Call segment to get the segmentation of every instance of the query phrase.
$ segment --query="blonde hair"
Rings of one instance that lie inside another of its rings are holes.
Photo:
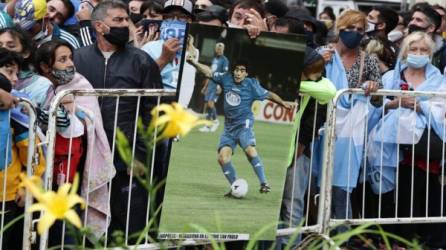
[[[347,27],[357,23],[362,23],[365,31],[366,27],[367,29],[367,19],[364,13],[360,11],[349,9],[341,13],[339,17],[336,21],[336,31],[338,32],[343,29],[347,28]]]
[[[225,44],[220,42],[218,43],[216,43],[216,49],[218,47],[222,47],[224,49],[225,48]]]
[[[408,35],[403,41],[400,49],[399,58],[404,61],[406,60],[410,47],[414,42],[423,41],[427,44],[430,50],[430,58],[432,58],[434,52],[435,46],[435,44],[431,37],[431,36],[424,32],[421,32],[417,31],[419,32],[414,32]]]

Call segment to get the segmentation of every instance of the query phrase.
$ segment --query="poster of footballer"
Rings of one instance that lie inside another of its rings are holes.
[[[287,166],[287,158],[289,154],[294,116],[297,110],[296,101],[298,95],[300,70],[304,56],[305,44],[302,37],[287,34],[265,33],[254,39],[249,38],[246,30],[215,27],[192,24],[189,29],[185,60],[179,84],[179,102],[190,111],[210,121],[209,125],[196,128],[184,138],[180,138],[172,143],[168,174],[158,237],[162,239],[179,239],[183,238],[205,239],[211,236],[216,239],[248,239],[265,226],[269,226],[259,239],[270,240],[275,238]],[[196,225],[205,230],[207,234],[197,229]]]

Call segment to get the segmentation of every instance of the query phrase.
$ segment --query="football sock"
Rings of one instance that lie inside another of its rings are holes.
[[[215,107],[209,110],[211,110],[210,118],[211,120],[215,120],[217,115],[216,114],[216,108]]]
[[[263,164],[259,156],[256,156],[252,158],[250,162],[261,184],[264,183],[266,183],[266,179],[265,175],[264,168]]]
[[[236,179],[236,171],[234,167],[233,166],[231,161],[230,161],[222,166],[222,170],[225,176],[231,185]]]
[[[213,109],[209,107],[207,108],[207,112],[206,119],[208,120],[212,120],[212,114],[213,110],[212,112]]]

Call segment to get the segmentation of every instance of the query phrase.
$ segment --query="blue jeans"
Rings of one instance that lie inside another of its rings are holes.
[[[331,217],[335,219],[351,219],[352,217],[352,211],[351,206],[350,193],[339,187],[333,186],[332,189],[332,201],[331,205],[332,211]],[[337,228],[336,232],[340,233],[344,232],[348,230],[348,226],[341,226]],[[347,204],[347,198],[348,200],[348,207]]]
[[[280,216],[281,222],[286,223],[279,225],[279,228],[295,227],[299,226],[302,221],[303,214],[305,206],[305,195],[308,187],[310,170],[310,160],[306,155],[301,155],[297,160],[295,166],[288,167],[283,196],[281,213]],[[289,236],[279,237],[278,236],[277,241],[276,249],[281,249],[281,247],[288,244]],[[298,236],[293,244],[296,245],[301,241],[301,235]]]

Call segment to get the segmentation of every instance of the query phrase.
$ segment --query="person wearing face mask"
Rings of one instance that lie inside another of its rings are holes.
[[[409,34],[416,31],[421,31],[425,32],[431,36],[435,44],[435,48],[433,52],[432,64],[438,68],[443,71],[446,65],[446,46],[441,35],[437,34],[436,30],[441,27],[442,19],[441,15],[429,4],[424,2],[415,4],[411,9],[412,13],[411,19],[408,26],[408,30]]]
[[[315,48],[319,46],[317,41],[316,36],[324,30],[325,35],[323,35],[325,40],[326,36],[327,31],[324,24],[318,21],[313,17],[306,13],[306,11],[299,9],[292,9],[286,13],[285,18],[297,20],[303,22],[304,26],[307,46],[314,49]],[[325,44],[325,41],[322,43],[324,44],[319,44],[321,45]]]
[[[339,41],[331,47],[326,47],[319,49],[326,62],[325,70],[327,78],[333,82],[337,90],[348,88],[364,88],[366,96],[373,92],[377,91],[382,85],[380,72],[377,59],[373,56],[361,51],[360,44],[364,36],[367,25],[367,18],[362,12],[354,10],[346,10],[338,19],[336,25],[337,32],[339,32]],[[357,184],[362,159],[364,139],[363,137],[357,138],[351,132],[350,126],[353,126],[347,122],[337,124],[336,141],[336,150],[334,158],[333,194],[333,211],[332,216],[335,218],[352,218],[350,195]],[[337,121],[344,121],[355,120],[355,126],[359,129],[364,128],[367,124],[368,107],[370,103],[374,106],[381,106],[381,99],[378,97],[371,97],[370,100],[359,95],[358,98],[352,99],[345,97],[341,98],[338,104],[338,108],[344,112],[337,112]],[[354,137],[357,143],[356,148],[347,143]],[[344,231],[346,227],[340,227],[338,231]],[[349,120],[348,116],[355,116]]]
[[[441,160],[444,159],[442,148],[446,139],[444,135],[444,116],[446,109],[443,98],[407,97],[403,97],[385,100],[384,111],[385,116],[377,124],[370,134],[369,139],[368,165],[371,167],[368,179],[375,194],[382,192],[383,197],[390,193],[390,201],[398,196],[398,217],[433,217],[442,215],[446,210],[441,211],[441,194],[444,189]],[[442,93],[446,91],[446,82],[441,73],[431,62],[435,45],[430,35],[423,32],[413,32],[404,39],[398,61],[394,70],[390,71],[383,76],[384,89],[425,91]],[[446,240],[444,236],[445,224],[414,224],[395,226],[396,234],[407,239],[411,239],[417,236],[421,236],[420,241],[428,249],[438,249],[446,247]],[[378,182],[374,182],[371,176],[382,173],[383,179],[380,189]],[[395,205],[392,212],[386,214],[392,218],[395,214]],[[379,148],[378,152],[374,152],[371,148]],[[430,154],[426,151],[430,147]],[[415,143],[414,151],[411,150]],[[430,207],[426,211],[425,207]]]
[[[441,72],[446,73],[446,39],[445,41],[446,35],[446,8],[438,4],[433,6],[433,7],[437,13],[441,16],[441,24],[439,28],[438,26],[436,33],[436,37],[438,37],[438,39],[443,38],[443,45],[442,49],[438,52],[439,56],[436,56],[440,59],[437,59],[438,61],[437,65]]]
[[[140,11],[141,7],[144,2],[145,1],[137,0],[132,0],[128,2],[129,15],[130,19],[134,25],[135,24],[137,23],[143,18],[143,14]]]
[[[193,4],[188,0],[180,1],[170,0],[165,2],[163,13],[163,21],[160,28],[160,39],[156,41],[152,41],[140,48],[156,60],[161,70],[161,73],[164,89],[177,89],[182,49],[184,43],[186,27],[186,23],[191,23],[194,18],[193,12]],[[185,67],[193,68],[192,66],[185,64]],[[186,56],[189,54],[186,50]]]
[[[151,41],[159,40],[160,31],[160,27],[163,19],[162,15],[163,9],[163,5],[158,1],[144,1],[140,8],[140,11],[142,18],[140,22],[134,23],[137,27],[134,33],[133,38],[133,45],[138,48],[140,48],[146,44]]]
[[[335,27],[336,17],[333,12],[328,10],[325,10],[319,14],[319,21],[323,22],[327,29],[328,30],[326,40],[328,43],[333,42],[334,42],[336,37],[335,32]]]
[[[389,8],[385,7],[375,7],[367,14],[368,27],[366,31],[367,38],[363,41],[362,45],[366,52],[370,54],[374,54],[377,56],[380,68],[381,73],[384,73],[393,68],[396,61],[397,48],[388,40],[387,36],[389,32],[395,28],[398,22],[398,14],[393,10]]]
[[[406,27],[408,24],[408,20],[406,23],[406,19],[402,16],[406,15],[405,13],[401,12],[398,15],[398,22],[396,26],[392,31],[388,33],[387,37],[389,41],[393,43],[395,46],[398,50],[403,39],[405,34]]]
[[[112,89],[117,88],[162,89],[162,82],[158,65],[148,54],[128,44],[129,38],[129,18],[126,5],[119,0],[101,2],[96,6],[92,14],[92,24],[96,32],[97,39],[94,45],[84,47],[74,51],[73,60],[77,71],[81,74],[92,84],[93,88],[101,88]],[[130,97],[120,100],[118,109],[116,107],[116,100],[112,98],[101,98],[100,103],[101,111],[104,124],[114,124],[115,111],[118,110],[118,117],[117,125],[128,138],[133,138],[135,115],[140,116],[144,124],[150,124],[150,112],[154,106],[155,101],[148,97],[141,97],[140,102],[140,114],[135,114],[139,99]],[[126,163],[120,158],[119,154],[115,154],[114,164],[117,171],[116,176],[113,180],[111,193],[111,224],[109,228],[110,232],[117,230],[125,231],[127,218],[122,214],[127,214],[127,203],[122,201],[128,199],[130,178]],[[147,190],[137,181],[133,181],[131,202],[132,212],[129,218],[129,234],[143,229],[146,224]],[[142,137],[137,135],[135,157],[140,162],[144,162],[147,154]],[[114,135],[114,126],[106,126],[105,130],[111,146]],[[161,176],[164,169],[154,168],[154,178],[160,180],[165,178]],[[143,174],[142,170],[134,173]]]
[[[98,237],[104,236],[107,225],[107,217],[111,215],[108,203],[108,190],[107,185],[115,174],[111,152],[103,125],[99,104],[97,98],[92,96],[77,97],[67,96],[61,101],[69,115],[70,125],[66,130],[57,132],[53,174],[54,189],[66,182],[72,182],[76,172],[80,174],[81,184],[81,193],[84,199],[89,201],[86,213],[89,217],[86,221],[88,226],[95,229],[94,234]],[[53,85],[48,91],[46,100],[42,108],[47,110],[56,95],[61,91],[77,89],[93,89],[88,80],[76,71],[72,58],[73,50],[67,42],[60,40],[53,40],[42,45],[36,52],[36,68],[39,73],[50,79]],[[58,223],[50,229],[49,246],[61,245],[60,237],[63,223]],[[71,237],[66,235],[65,244],[74,243]],[[94,130],[88,129],[93,127],[92,120],[94,116]],[[70,163],[67,156],[71,149]],[[94,182],[88,181],[92,179],[96,180]]]
[[[60,27],[66,19],[74,14],[74,7],[70,0],[52,0],[47,3],[40,0],[19,0],[15,2],[14,9],[14,21],[23,29],[27,31],[31,34],[32,38],[38,46],[47,41],[54,39],[61,39],[70,43],[74,48],[78,48],[84,45],[73,35]]]

